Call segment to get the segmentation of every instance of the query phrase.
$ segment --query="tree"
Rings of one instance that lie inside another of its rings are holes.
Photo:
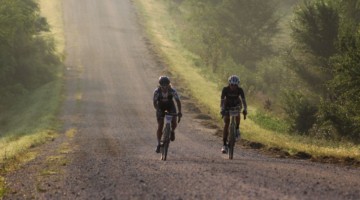
[[[278,30],[278,17],[276,17],[276,5],[275,1],[250,0],[213,0],[209,1],[203,0],[187,0],[188,7],[191,11],[190,17],[190,21],[198,32],[202,42],[202,47],[196,53],[200,55],[204,58],[206,63],[211,64],[213,69],[217,69],[219,63],[230,57],[237,63],[254,70],[256,62],[273,53],[271,47],[271,40]]]
[[[314,124],[313,131],[321,135],[325,132],[333,138],[340,136],[355,141],[360,141],[360,86],[360,68],[358,63],[360,62],[360,46],[359,21],[360,12],[359,1],[354,0],[344,1],[318,0],[316,1],[307,1],[296,10],[294,22],[292,27],[293,33],[292,35],[296,43],[297,55],[296,64],[295,71],[307,81],[311,85],[321,85],[320,90],[317,90],[319,101],[316,114],[316,121]],[[315,78],[309,80],[308,75]],[[290,117],[293,112],[293,108],[289,114]]]
[[[0,0],[0,91],[2,96],[0,104],[22,93],[18,91],[25,91],[30,90],[53,79],[54,71],[54,65],[59,64],[59,59],[54,52],[54,45],[51,39],[45,38],[40,34],[50,30],[45,18],[40,16],[40,11],[37,3],[33,0]]]
[[[291,24],[292,33],[291,34],[294,42],[291,53],[288,60],[288,66],[292,69],[307,83],[309,88],[319,93],[322,97],[327,98],[328,92],[325,83],[333,78],[333,67],[329,62],[330,57],[337,53],[338,34],[340,23],[340,15],[337,5],[327,0],[319,0],[315,1],[305,1],[296,8],[294,12],[294,18]]]
[[[341,53],[333,57],[332,61],[334,66],[334,78],[327,84],[334,95],[332,102],[327,102],[328,104],[332,104],[332,109],[325,112],[327,114],[323,116],[323,120],[331,121],[342,135],[351,139],[360,141],[360,64],[360,34],[358,33],[349,32],[350,28],[347,33],[344,33],[340,40],[340,48]]]

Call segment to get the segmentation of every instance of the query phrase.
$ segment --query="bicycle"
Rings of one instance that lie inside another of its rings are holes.
[[[178,116],[178,114],[174,113],[165,112],[165,118],[164,116],[165,124],[163,130],[162,138],[160,146],[161,158],[161,160],[165,161],[167,159],[167,155],[170,142],[170,135],[172,130],[171,123],[174,116]],[[178,120],[178,124],[180,121],[180,117]]]
[[[230,122],[228,136],[228,153],[229,159],[233,159],[233,155],[236,139],[236,117],[240,115],[240,110],[241,110],[239,106],[235,107],[230,107],[227,111],[230,117]],[[242,113],[244,114],[244,121],[246,118],[246,114]]]

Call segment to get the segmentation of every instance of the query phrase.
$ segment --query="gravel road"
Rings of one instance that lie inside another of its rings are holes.
[[[202,119],[190,105],[189,100],[184,97],[184,116],[177,130],[175,142],[171,143],[167,161],[160,161],[160,155],[154,152],[156,143],[155,135],[156,127],[155,113],[152,104],[152,95],[163,69],[149,50],[148,43],[143,34],[137,18],[134,6],[130,0],[62,0],[66,38],[66,98],[61,116],[64,121],[63,135],[51,142],[37,148],[40,153],[38,157],[7,176],[6,181],[8,189],[4,199],[338,199],[360,199],[360,169],[352,167],[315,163],[304,160],[273,158],[262,154],[254,150],[237,147],[235,151],[234,160],[228,160],[226,156],[220,153],[221,138],[216,135],[216,129],[203,126],[207,119]]]

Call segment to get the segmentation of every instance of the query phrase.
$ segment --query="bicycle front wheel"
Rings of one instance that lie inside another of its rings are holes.
[[[229,159],[233,159],[233,155],[235,143],[235,136],[236,130],[235,123],[232,123],[230,126],[230,128],[228,140],[228,146],[229,150],[228,151]]]
[[[164,127],[163,137],[162,142],[163,140],[162,149],[162,155],[161,160],[165,160],[164,161],[167,159],[167,155],[170,141],[170,137],[171,129],[170,124],[166,124],[165,129]]]

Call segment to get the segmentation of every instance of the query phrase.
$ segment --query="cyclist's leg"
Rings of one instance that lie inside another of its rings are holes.
[[[229,115],[225,115],[224,118],[224,122],[225,126],[224,124],[223,135],[223,144],[226,145],[227,145],[228,130],[229,128],[230,119]]]
[[[162,119],[159,120],[158,118],[158,127],[156,135],[157,135],[157,144],[155,152],[158,153],[160,153],[160,142],[162,135],[162,131],[164,123],[164,120]]]
[[[172,126],[171,139],[170,137],[171,141],[173,141],[175,140],[175,130],[177,126],[177,118],[175,115],[172,119],[171,126]],[[172,105],[169,110],[170,113],[177,113],[176,109],[175,104],[172,104]]]
[[[223,146],[221,150],[222,153],[224,154],[228,152],[227,140],[228,134],[229,125],[230,119],[229,115],[225,115],[224,118],[224,122],[225,126],[224,124],[223,137]]]
[[[238,116],[236,116],[236,129],[239,129],[240,123],[240,115]]]
[[[172,130],[174,131],[177,127],[177,118],[175,117],[173,117],[172,122]]]
[[[163,113],[158,113],[156,114],[158,126],[157,131],[157,138],[158,144],[159,146],[160,142],[162,136],[162,132],[164,124],[164,111],[161,112]]]
[[[175,139],[175,130],[177,126],[177,124],[176,117],[173,117],[171,125],[172,127],[170,138],[171,141],[174,141]]]
[[[158,142],[159,144],[162,136],[162,132],[164,124],[164,121],[162,120],[158,120],[158,124],[157,135],[157,137]]]
[[[241,119],[240,115],[235,117],[237,118],[235,119],[236,123],[236,139],[237,141],[240,137],[240,128],[239,130],[240,122],[240,117]]]
[[[170,113],[175,113],[173,114],[177,113],[177,110],[174,103],[171,103],[167,108],[166,110]],[[172,119],[172,124],[171,122],[172,128],[172,130],[175,130],[177,126],[177,118],[175,115]]]

